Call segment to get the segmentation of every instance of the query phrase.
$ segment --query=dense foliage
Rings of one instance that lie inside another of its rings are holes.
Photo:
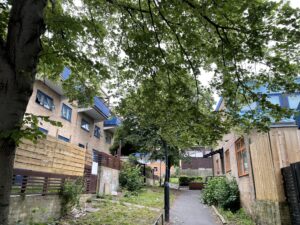
[[[120,186],[125,189],[131,192],[136,192],[140,190],[142,188],[143,184],[143,178],[141,175],[141,170],[139,166],[137,165],[133,165],[129,163],[123,163],[122,166],[119,177]]]
[[[80,197],[83,191],[83,182],[82,178],[77,178],[79,179],[71,180],[66,180],[62,189],[60,195],[62,199],[62,207],[61,211],[62,215],[64,215],[68,213],[71,209],[79,204]]]
[[[203,180],[204,179],[200,176],[180,176],[179,179],[179,185],[182,186],[188,186],[190,182],[202,182]]]
[[[239,192],[238,186],[235,179],[230,180],[224,177],[214,177],[213,179],[209,180],[207,184],[206,184],[202,194],[202,198],[204,203],[210,205],[214,205],[227,209],[234,211],[238,209],[239,209],[240,205]]]

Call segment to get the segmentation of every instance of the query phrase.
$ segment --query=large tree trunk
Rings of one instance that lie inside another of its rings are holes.
[[[32,89],[35,78],[38,56],[41,50],[40,37],[44,30],[43,12],[48,0],[13,0],[8,27],[8,33],[6,42],[0,38],[0,224],[4,225],[8,224],[9,203],[11,188],[11,183],[15,150],[15,141],[10,134],[16,134],[20,129],[24,114],[30,97],[32,93]]]

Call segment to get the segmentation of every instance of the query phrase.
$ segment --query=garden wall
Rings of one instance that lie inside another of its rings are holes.
[[[57,219],[60,215],[61,205],[61,201],[58,195],[40,196],[42,195],[34,195],[30,196],[15,196],[11,197],[10,211],[9,218],[9,225],[26,225],[31,223],[29,222],[46,222],[52,219]]]
[[[45,196],[39,195],[30,195],[26,196],[12,196],[11,199],[9,218],[9,225],[27,225],[33,222],[40,223],[45,223],[60,217],[61,207],[61,200],[59,195],[49,195]],[[82,207],[86,203],[87,199],[93,196],[90,194],[82,194],[80,200],[80,204]]]
[[[105,166],[101,166],[99,167],[98,178],[99,184],[98,193],[102,195],[103,194],[107,194],[109,195],[113,193],[111,192],[117,192],[119,188],[119,175],[120,171],[116,169],[113,169]]]

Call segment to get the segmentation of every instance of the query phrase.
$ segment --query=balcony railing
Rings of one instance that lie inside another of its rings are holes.
[[[104,121],[104,126],[106,127],[110,127],[119,126],[121,124],[121,120],[119,118],[115,117],[112,118]]]

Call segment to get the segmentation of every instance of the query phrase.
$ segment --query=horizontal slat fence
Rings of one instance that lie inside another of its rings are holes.
[[[121,161],[119,157],[116,157],[103,152],[98,152],[98,161],[99,165],[107,167],[118,170],[122,169],[121,168]]]
[[[43,194],[41,195],[58,194],[62,190],[64,182],[68,179],[76,179],[80,177],[76,176],[71,176],[58,174],[54,174],[34,171],[19,169],[14,169],[14,173],[12,181],[12,195],[16,195],[25,194],[27,195],[32,194]]]
[[[22,142],[16,151],[16,155],[14,165],[14,167],[19,169],[39,171],[47,173],[61,174],[75,176],[83,176],[86,156],[86,150],[82,148],[76,146],[72,144],[61,141],[53,137],[48,136],[44,139],[41,139],[35,144],[28,140],[22,140]]]

